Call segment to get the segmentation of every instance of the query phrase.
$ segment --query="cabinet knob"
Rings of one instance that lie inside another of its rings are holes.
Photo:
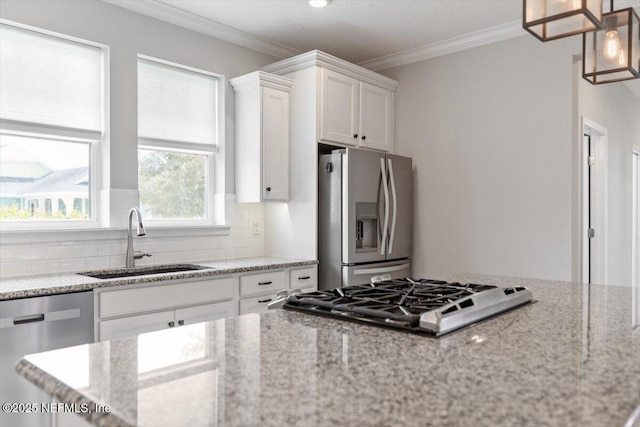
[[[184,324],[184,320],[179,320],[178,323],[179,326],[183,326]]]
[[[171,321],[173,322],[169,322],[168,325],[171,329],[173,327],[175,326],[175,322]]]
[[[366,140],[366,136],[363,135],[362,138],[362,140]]]
[[[271,191],[271,187],[269,186],[270,187],[266,187],[266,191],[269,192]]]
[[[358,138],[358,134],[357,133],[353,135],[353,138]]]

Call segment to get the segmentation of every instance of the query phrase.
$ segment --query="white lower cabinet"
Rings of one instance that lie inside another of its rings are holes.
[[[270,302],[274,300],[277,293],[282,290],[299,289],[305,292],[317,289],[317,267],[315,265],[296,268],[232,274],[221,278],[195,279],[123,286],[123,287],[94,289],[96,315],[95,332],[96,340],[101,341],[128,337],[143,333],[235,316],[238,314],[257,313],[266,311]]]
[[[96,339],[100,341],[127,337],[142,333],[234,316],[237,312],[236,306],[233,302],[235,282],[233,277],[212,279],[195,279],[143,285],[131,285],[125,288],[108,289],[99,289],[95,291],[97,320],[96,329]]]
[[[275,299],[277,292],[284,290],[299,289],[303,292],[309,292],[317,289],[317,266],[313,266],[302,268],[296,268],[285,271],[279,271],[253,274],[240,277],[240,291],[239,314],[256,313],[264,312],[268,310],[268,304]]]

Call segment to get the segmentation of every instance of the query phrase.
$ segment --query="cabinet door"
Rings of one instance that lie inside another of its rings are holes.
[[[359,120],[360,136],[359,140],[360,146],[373,149],[392,152],[394,143],[394,131],[393,127],[394,119],[394,94],[390,91],[364,82],[360,82],[359,100],[360,104],[360,113]]]
[[[174,310],[134,316],[99,322],[99,336],[100,341],[123,338],[133,336],[138,334],[160,330],[170,327],[170,323],[174,322]]]
[[[287,201],[289,182],[288,176],[289,142],[289,93],[266,87],[262,91],[262,140],[263,200]]]
[[[348,145],[356,145],[358,140],[358,87],[359,81],[336,72],[322,68],[321,76],[320,132],[319,140],[329,142],[335,142]]]
[[[179,326],[214,320],[231,317],[235,315],[234,303],[231,301],[226,302],[209,304],[186,308],[175,310],[175,316],[176,326]]]

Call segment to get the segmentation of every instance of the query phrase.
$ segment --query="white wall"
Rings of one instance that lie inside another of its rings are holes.
[[[0,11],[1,18],[104,44],[110,46],[110,161],[101,184],[104,194],[115,194],[111,211],[118,218],[111,218],[111,227],[122,227],[126,218],[122,213],[127,211],[135,197],[129,198],[120,195],[136,194],[137,184],[137,91],[136,54],[147,55],[224,75],[229,78],[254,71],[264,65],[275,62],[276,58],[151,18],[96,0],[37,0],[2,0]],[[231,226],[230,236],[177,237],[155,237],[152,229],[143,239],[136,239],[136,249],[143,249],[154,254],[153,258],[147,258],[138,264],[196,261],[245,256],[259,256],[264,254],[264,210],[261,204],[235,204],[232,197],[228,197],[226,212],[227,223]],[[124,266],[125,241],[118,232],[116,238],[84,240],[70,232],[66,238],[57,241],[22,243],[8,243],[8,236],[0,236],[0,276],[71,271],[112,266]],[[225,169],[223,175],[217,178],[216,192],[224,200],[224,193],[235,193],[234,92],[228,83],[226,89],[226,144],[216,156],[224,158]],[[251,226],[253,221],[261,222],[262,235],[254,237]]]
[[[577,37],[542,43],[528,35],[494,44],[387,70],[382,73],[400,81],[396,97],[396,152],[414,158],[415,202],[414,275],[424,277],[437,278],[458,272],[480,273],[567,280],[572,278],[572,105],[572,55],[580,50],[581,39]]]
[[[594,86],[583,79],[579,79],[578,94],[579,116],[583,116],[608,130],[607,153],[608,172],[607,179],[608,204],[607,209],[607,229],[608,239],[607,244],[608,282],[614,284],[631,285],[632,275],[632,165],[633,144],[640,144],[640,100],[622,83],[598,85]]]

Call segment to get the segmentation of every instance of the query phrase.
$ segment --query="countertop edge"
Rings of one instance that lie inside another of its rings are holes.
[[[73,404],[80,408],[85,404],[91,412],[84,412],[80,410],[76,414],[94,425],[101,427],[136,427],[126,422],[113,412],[97,412],[92,409],[99,403],[85,396],[72,387],[67,385],[23,358],[16,364],[15,369],[18,374],[22,376],[28,381],[62,403],[69,404]]]
[[[97,279],[89,277],[78,283],[62,284],[43,287],[30,287],[11,289],[4,291],[0,291],[0,301],[6,301],[18,299],[88,291],[102,288],[123,286],[135,284],[144,284],[177,280],[212,277],[238,273],[245,273],[317,265],[318,260],[290,260],[265,257],[266,262],[230,267],[217,268],[216,265],[246,261],[250,263],[250,259],[243,258],[215,261],[197,262],[192,264],[211,268],[182,272],[146,275],[127,278],[109,279]],[[71,273],[64,274],[24,276],[13,277],[2,279],[2,281],[9,282],[14,280],[18,282],[55,280],[63,282],[68,275],[70,279],[82,277],[76,273]]]

